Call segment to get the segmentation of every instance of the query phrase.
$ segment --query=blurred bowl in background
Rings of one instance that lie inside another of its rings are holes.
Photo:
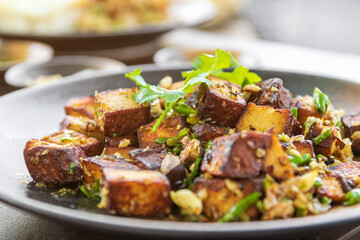
[[[15,40],[4,40],[0,39],[0,72],[5,71],[12,66],[13,66],[22,62],[26,62],[29,64],[40,64],[48,61],[52,58],[53,54],[53,49],[49,45],[42,43],[33,41]]]
[[[204,53],[214,55],[217,48],[203,48],[187,46],[172,46],[170,47],[166,47],[161,49],[155,53],[154,58],[154,62],[159,66],[175,66],[181,63],[187,62],[190,63],[197,57]],[[224,49],[231,52],[234,57],[240,63],[238,64],[244,65],[248,67],[256,66],[259,60],[256,56],[248,53],[230,49]]]
[[[96,72],[105,71],[109,72],[122,70],[127,66],[119,61],[108,58],[88,56],[58,56],[45,63],[36,65],[24,63],[16,65],[8,70],[5,75],[5,80],[7,84],[17,87],[23,87],[41,84],[59,79],[65,80],[71,76],[77,76],[81,75],[85,76]]]

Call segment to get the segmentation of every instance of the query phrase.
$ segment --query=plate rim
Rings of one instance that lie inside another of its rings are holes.
[[[150,234],[168,236],[192,236],[194,237],[210,233],[214,236],[229,236],[237,233],[243,236],[249,236],[265,234],[277,232],[294,232],[302,229],[306,230],[319,227],[331,226],[340,223],[355,222],[360,222],[360,205],[349,207],[343,207],[334,209],[328,213],[300,218],[296,218],[280,220],[245,222],[227,223],[224,224],[214,223],[181,222],[116,216],[99,214],[76,209],[72,209],[18,195],[5,189],[0,187],[0,200],[10,205],[39,215],[66,222],[75,224],[113,232],[119,232]],[[94,77],[98,78],[121,74],[133,70],[139,66],[131,66],[115,73],[102,73],[95,76],[74,78],[68,81],[61,81],[19,90],[0,97],[0,104],[24,94],[33,94],[33,92],[44,91],[49,88],[55,88],[61,85],[71,85]],[[184,70],[190,66],[187,64],[176,67],[163,67],[153,64],[143,65],[143,72],[160,72],[174,70]],[[299,74],[301,75],[323,77],[337,81],[343,81],[360,86],[360,84],[349,80],[340,80],[336,78],[298,72],[281,71],[282,73]],[[275,70],[261,69],[252,69],[265,72],[280,72]]]

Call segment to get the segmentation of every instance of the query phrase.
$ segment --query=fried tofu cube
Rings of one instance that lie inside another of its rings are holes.
[[[342,117],[342,123],[344,127],[345,131],[347,137],[349,137],[352,143],[352,149],[353,153],[357,156],[360,155],[360,113],[356,113],[352,114],[348,114]]]
[[[64,108],[66,115],[72,116],[75,117],[84,117],[92,119],[96,118],[95,117],[95,100],[94,96],[91,96],[87,97],[81,97],[72,99],[68,101]]]
[[[230,209],[246,196],[253,192],[261,192],[263,179],[243,180],[239,180],[237,181],[228,179],[214,178],[212,179],[198,178],[194,181],[194,185],[192,191],[198,195],[202,198],[203,204],[203,212],[210,220],[215,221],[222,217],[225,214],[230,211]],[[258,218],[258,212],[257,207],[253,206],[246,210],[246,212],[250,217],[252,221]]]
[[[65,130],[65,129],[74,131],[84,135],[88,137],[95,138],[104,143],[105,139],[105,137],[99,130],[99,129],[94,120],[84,117],[83,117],[66,116],[60,125],[60,130]]]
[[[130,133],[124,135],[112,137],[106,137],[105,142],[105,146],[108,148],[114,148],[133,147],[138,147],[137,133]]]
[[[79,164],[79,159],[86,157],[83,151],[79,146],[73,145],[65,146],[67,145],[60,145],[36,139],[28,141],[24,150],[24,157],[27,168],[34,181],[44,183],[51,186],[61,186],[67,184],[80,182],[82,175],[82,170]]]
[[[127,159],[131,159],[130,156],[130,151],[131,151],[137,148],[133,147],[129,147],[119,148],[111,148],[105,147],[107,148],[104,148],[102,155],[112,155],[114,156],[123,158],[129,160]]]
[[[212,83],[211,87],[205,84],[201,84],[197,96],[197,102],[196,107],[200,118],[205,120],[210,119],[214,123],[224,126],[229,127],[235,127],[238,120],[241,114],[246,106],[246,102],[241,94],[241,87],[230,82],[219,78],[214,76],[209,76],[208,78]]]
[[[140,169],[149,170],[159,171],[165,175],[169,179],[172,189],[177,189],[182,185],[183,181],[186,177],[186,170],[184,165],[177,156],[171,154],[167,152],[162,148],[157,148],[153,149],[137,149],[130,151],[130,156],[132,163],[139,167]]]
[[[201,140],[205,142],[211,141],[218,137],[223,136],[228,133],[228,129],[227,131],[225,128],[218,126],[214,124],[195,124],[192,128],[192,132],[196,134],[199,138]]]
[[[250,130],[264,132],[266,132],[273,128],[276,134],[285,134],[291,136],[296,135],[301,133],[301,127],[299,123],[296,119],[291,111],[287,109],[275,109],[271,107],[267,106],[258,106],[253,103],[249,103],[240,118],[236,126],[236,131]]]
[[[141,126],[150,122],[150,106],[140,105],[135,102],[132,97],[136,92],[138,88],[125,88],[123,89],[111,90],[98,93],[95,94],[95,105],[96,109],[95,114],[95,119],[100,129],[104,135],[109,136],[113,134],[117,134],[121,135],[134,132]]]
[[[258,176],[262,170],[277,179],[286,179],[293,176],[293,172],[290,163],[277,138],[274,134],[248,131],[249,132],[242,132],[221,137],[216,138],[210,147],[210,151],[207,151],[202,162],[201,170],[215,176],[233,178],[252,178]]]
[[[41,140],[43,141],[60,145],[63,145],[68,147],[73,146],[75,145],[80,147],[83,151],[87,157],[95,156],[96,155],[100,155],[103,150],[103,148],[101,142],[97,139],[88,137],[82,134],[69,130],[64,130],[57,132],[48,136],[46,136]]]
[[[326,114],[322,115],[316,110],[314,101],[313,97],[307,95],[305,96],[297,96],[295,99],[295,106],[298,110],[298,114],[297,118],[301,125],[303,125],[306,121],[308,117],[313,117],[325,120],[330,120],[332,119],[331,115],[332,117],[333,106],[330,104],[328,108]]]
[[[125,159],[114,156],[108,155],[104,155],[100,156],[85,158],[81,161],[83,168],[84,173],[83,176],[83,180],[86,186],[93,186],[96,182],[100,183],[102,176],[103,169],[107,168],[126,169],[138,170],[139,168],[136,166],[126,161]]]
[[[266,155],[263,162],[262,169],[265,173],[267,173],[273,177],[280,180],[285,180],[294,176],[294,173],[289,160],[287,156],[283,150],[277,137],[275,134],[271,134],[271,137],[270,146],[267,150]]]
[[[172,203],[170,197],[170,184],[168,179],[161,173],[153,171],[137,171],[122,169],[105,168],[103,171],[103,175],[101,195],[102,201],[100,205],[104,206],[110,213],[128,216],[155,217],[163,217],[168,215],[171,211]]]
[[[313,141],[314,150],[316,154],[321,154],[328,157],[334,154],[338,151],[339,151],[345,147],[345,143],[341,140],[341,135],[338,129],[334,127],[328,126],[327,126],[319,119],[318,119],[311,117],[312,118],[308,118],[307,122],[305,124],[304,135],[306,139],[311,140]],[[314,142],[314,139],[327,130],[331,130],[331,134],[327,138],[322,141],[318,143]]]
[[[176,117],[171,117],[164,119],[156,130],[155,132],[150,131],[155,123],[155,121],[148,124],[144,125],[139,128],[137,133],[138,137],[138,140],[140,148],[147,148],[145,147],[154,148],[160,147],[163,145],[155,143],[156,139],[165,137],[170,138],[174,137],[179,133],[181,129],[185,128],[186,124],[185,118],[182,116],[174,116]]]
[[[269,106],[276,109],[286,109],[291,110],[294,105],[294,101],[289,91],[284,87],[281,79],[277,78],[274,78],[261,82],[257,84],[261,89],[261,91],[257,93],[252,93],[249,99],[250,102],[254,102],[257,105],[265,106]]]
[[[139,167],[140,169],[149,170],[160,170],[161,165],[163,160],[169,153],[167,152],[162,148],[155,148],[153,149],[136,149],[132,150],[129,154],[131,159],[133,163]]]
[[[325,196],[337,203],[344,201],[346,193],[352,189],[360,185],[360,162],[352,161],[341,163],[331,168],[330,167],[330,172],[320,175],[322,181],[322,185],[317,188],[317,194],[323,197]]]

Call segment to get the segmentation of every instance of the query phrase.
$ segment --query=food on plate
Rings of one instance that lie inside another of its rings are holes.
[[[53,2],[42,0],[35,0],[31,1],[23,0],[16,0],[10,1],[4,0],[0,0],[0,31],[8,33],[23,34],[56,35],[84,32],[99,32],[103,33],[116,32],[140,26],[146,24],[165,22],[168,18],[168,9],[170,4],[170,0],[65,0]]]
[[[70,183],[76,183],[79,190],[87,197],[97,201],[98,207],[106,209],[110,214],[184,221],[219,222],[265,220],[308,216],[326,212],[336,205],[352,205],[360,203],[360,163],[354,158],[360,154],[360,113],[346,114],[332,105],[329,97],[316,87],[312,96],[293,96],[286,88],[286,82],[276,78],[262,80],[258,75],[239,65],[229,52],[218,49],[214,55],[203,54],[194,61],[194,69],[182,72],[183,81],[174,83],[169,75],[159,80],[159,85],[149,85],[142,76],[140,68],[124,75],[137,85],[136,87],[95,92],[94,97],[82,97],[70,100],[65,107],[66,116],[61,125],[61,130],[40,140],[32,139],[26,145],[24,152],[25,163],[34,181],[54,187],[61,187]]]

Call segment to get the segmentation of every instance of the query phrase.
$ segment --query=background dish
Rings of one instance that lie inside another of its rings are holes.
[[[170,19],[164,23],[158,24],[148,25],[133,29],[110,33],[87,33],[71,34],[58,36],[26,34],[22,35],[18,34],[12,34],[0,33],[0,38],[13,38],[39,41],[47,43],[54,47],[55,50],[68,51],[74,50],[79,51],[85,50],[117,48],[144,43],[153,40],[161,34],[176,28],[189,27],[193,27],[201,25],[209,21],[215,17],[217,12],[214,4],[208,0],[195,0],[191,1],[186,1],[176,2],[170,6],[169,13]]]
[[[100,91],[115,88],[133,86],[132,82],[125,80],[123,72],[113,74],[105,74],[87,78],[75,79],[64,82],[60,81],[15,92],[0,98],[3,116],[0,120],[0,186],[0,199],[17,207],[59,220],[93,229],[104,230],[120,233],[138,233],[156,236],[188,236],[194,238],[207,237],[220,238],[237,237],[258,237],[270,236],[283,238],[287,236],[312,236],[325,230],[335,230],[345,224],[360,223],[360,206],[339,208],[322,215],[303,218],[262,222],[234,223],[225,224],[209,223],[170,222],[110,216],[101,211],[94,208],[94,202],[79,196],[72,196],[64,198],[57,198],[50,194],[54,189],[48,190],[23,183],[29,179],[22,155],[22,151],[27,139],[40,137],[58,129],[58,123],[64,116],[62,109],[68,99],[72,97],[92,94],[96,90]],[[341,107],[350,112],[360,109],[357,99],[360,92],[360,85],[353,83],[330,78],[304,74],[258,70],[257,72],[264,80],[275,76],[284,79],[284,84],[294,95],[307,93],[311,94],[316,85],[329,95],[337,108]],[[150,84],[154,84],[165,75],[170,75],[179,81],[182,68],[160,69],[149,65],[143,67],[143,76]]]

